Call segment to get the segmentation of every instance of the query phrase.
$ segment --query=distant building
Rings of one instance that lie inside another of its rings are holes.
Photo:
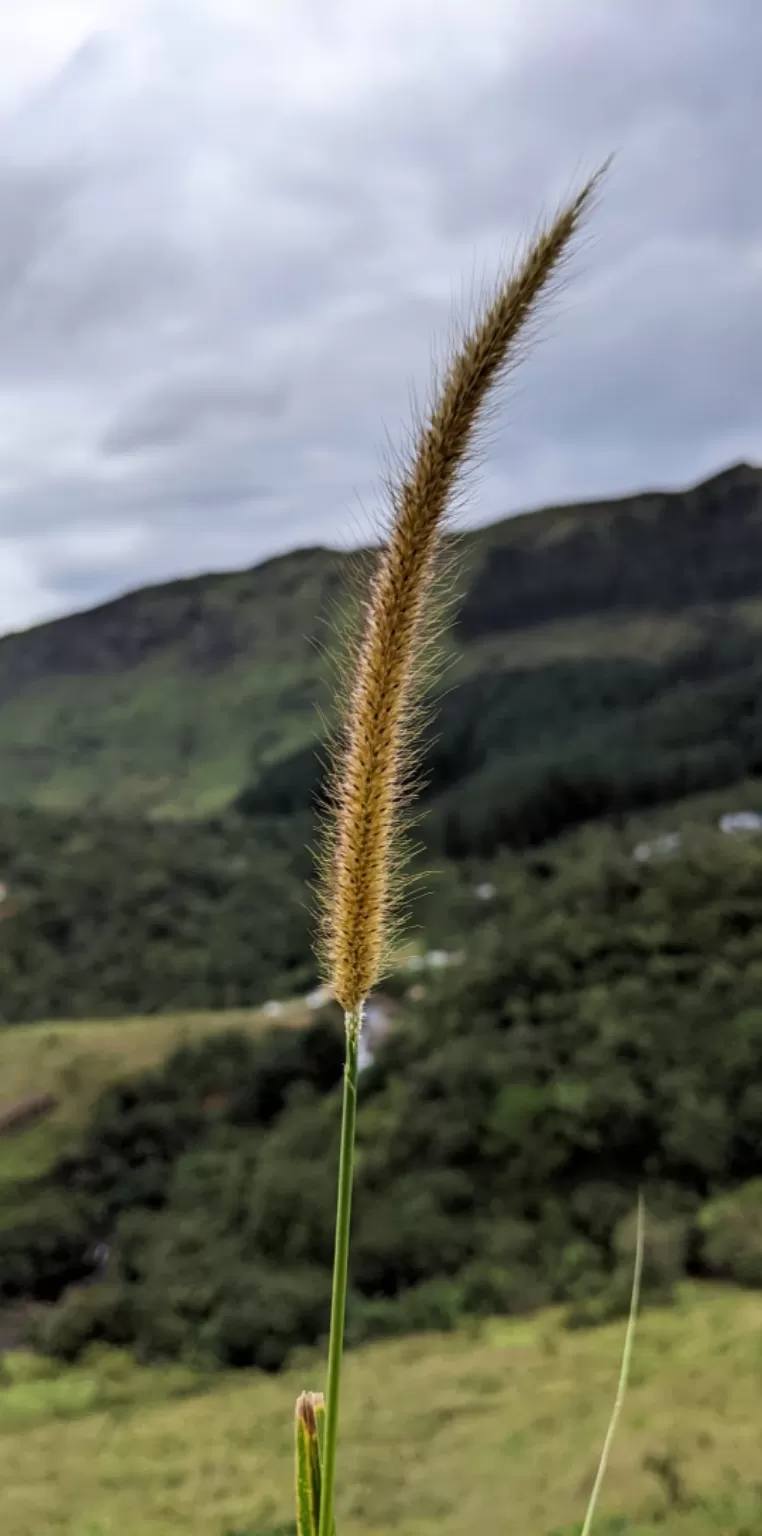
[[[680,845],[682,840],[680,834],[676,832],[662,835],[651,841],[639,843],[633,851],[633,858],[639,862],[645,862],[654,857],[665,856],[675,851]]]
[[[429,969],[441,969],[448,966],[462,963],[464,956],[463,951],[451,952],[439,949],[433,949],[423,955],[415,954],[408,957],[403,963],[403,968],[408,971],[420,972]]]
[[[358,1073],[362,1071],[372,1064],[373,1060],[373,1052],[368,1042],[363,1034],[361,1034],[358,1050]]]
[[[393,1007],[388,999],[380,995],[371,997],[365,1007],[358,1056],[358,1070],[361,1071],[372,1064],[377,1046],[388,1030],[392,1019]]]
[[[322,984],[316,988],[304,997],[304,1001],[307,1007],[312,1010],[316,1010],[325,1006],[332,1001],[333,995],[331,988]]]
[[[752,811],[739,811],[723,814],[716,823],[723,834],[762,833],[762,814]],[[681,834],[676,831],[636,845],[632,857],[639,862],[644,862],[659,856],[665,856],[675,851],[682,842]]]
[[[424,955],[411,955],[404,963],[405,970],[420,971],[428,968],[435,969],[443,968],[449,965],[461,963],[464,957],[462,952],[449,952],[439,949],[427,951]]]
[[[733,834],[747,832],[757,833],[762,831],[762,815],[752,811],[741,811],[723,815],[720,819],[718,824],[721,831],[727,834]]]

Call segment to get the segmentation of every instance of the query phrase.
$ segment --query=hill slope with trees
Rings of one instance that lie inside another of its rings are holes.
[[[500,861],[493,912],[469,934],[462,963],[401,998],[399,1016],[362,1077],[352,1268],[351,1339],[451,1325],[464,1315],[525,1312],[548,1302],[564,1302],[576,1323],[617,1315],[628,1305],[636,1192],[644,1185],[650,1214],[646,1293],[661,1300],[688,1274],[762,1285],[762,840],[695,831],[677,856],[635,863],[613,834],[594,831],[538,858]],[[0,1299],[46,1302],[39,1324],[45,1346],[69,1358],[96,1339],[132,1346],[145,1358],[183,1357],[215,1365],[279,1368],[295,1346],[316,1344],[328,1318],[343,1030],[330,1008],[307,1029],[221,1035],[178,1049],[161,1067],[120,1079],[102,1093],[65,1155],[10,1202],[0,1226]],[[100,1243],[111,1255],[101,1284],[79,1287],[98,1270]]]

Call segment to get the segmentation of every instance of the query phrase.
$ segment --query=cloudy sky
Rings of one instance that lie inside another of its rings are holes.
[[[479,475],[471,480],[461,522],[474,524],[548,502],[693,482],[736,460],[762,461],[762,6],[755,0],[281,0],[29,0],[0,18],[0,633],[85,606],[154,580],[245,565],[300,544],[352,545],[372,528],[385,433],[399,442],[413,388],[424,395],[432,352],[440,357],[453,309],[493,277],[536,222],[613,148],[618,157],[563,291],[546,312],[539,345],[504,394]]]

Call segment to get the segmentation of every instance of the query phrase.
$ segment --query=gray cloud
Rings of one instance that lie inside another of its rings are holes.
[[[212,369],[171,379],[143,393],[114,420],[102,436],[100,446],[107,455],[122,455],[183,445],[198,435],[227,438],[244,434],[252,439],[258,431],[272,430],[287,408],[288,392],[284,385],[257,386],[252,378],[214,377]]]
[[[77,180],[75,172],[38,166],[26,168],[21,165],[0,164],[0,221],[3,231],[3,239],[0,248],[0,292],[4,309],[13,304],[14,295],[28,283],[30,274],[40,257],[55,238],[76,191]]]
[[[757,0],[671,0],[615,8],[606,0],[470,1],[468,8],[433,0],[368,0],[364,7],[292,0],[259,15],[228,0],[166,0],[129,13],[131,19],[84,42],[66,66],[7,113],[0,139],[0,433],[0,628],[106,598],[140,582],[243,565],[304,542],[346,545],[364,529],[359,505],[375,511],[385,430],[397,443],[409,413],[409,387],[426,392],[432,347],[441,358],[454,298],[467,302],[534,225],[612,147],[618,158],[561,300],[550,305],[537,345],[510,384],[462,518],[471,524],[537,504],[695,479],[736,458],[761,459],[762,337],[762,108],[758,88],[762,11]]]

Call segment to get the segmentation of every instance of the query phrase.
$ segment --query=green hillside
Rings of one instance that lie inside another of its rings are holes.
[[[761,1264],[762,850],[758,840],[700,830],[698,804],[682,857],[632,864],[626,849],[648,823],[630,824],[624,837],[589,828],[540,856],[498,859],[490,915],[471,922],[463,962],[446,976],[401,977],[399,1022],[361,1082],[360,1138],[339,1517],[346,1532],[503,1531],[506,1514],[540,1536],[573,1536],[579,1529],[615,1387],[631,1273],[632,1205],[638,1183],[646,1183],[648,1249],[634,1367],[596,1527],[606,1536],[750,1536],[760,1525]],[[322,1381],[335,1164],[341,1038],[329,1011],[310,1028],[264,1031],[253,1016],[12,1028],[0,1033],[0,1071],[15,1093],[43,1087],[60,1097],[58,1121],[0,1141],[0,1328],[31,1302],[41,1341],[60,1358],[7,1354],[0,1363],[0,1430],[5,1528],[11,1536],[104,1536],[117,1527],[128,1536],[286,1536],[291,1515],[293,1402],[299,1391]],[[100,1284],[81,1286],[104,1238],[112,1254]],[[699,807],[709,821],[721,802],[710,798]]]
[[[314,701],[327,702],[324,648],[330,633],[325,621],[345,594],[349,557],[309,548],[242,572],[201,577],[139,591],[98,608],[0,639],[0,804],[169,816],[202,816],[218,812],[248,790],[314,745],[317,723]],[[739,667],[757,647],[762,615],[762,470],[740,464],[687,492],[657,493],[580,506],[550,508],[463,535],[462,600],[451,643],[457,666],[448,678],[477,701],[503,677],[538,672],[546,695],[562,693],[569,679],[555,677],[554,667],[572,668],[586,688],[586,669],[606,655],[609,695],[618,689],[617,663],[626,682],[634,665],[646,670],[690,657],[714,637],[736,648],[724,667]],[[530,727],[525,747],[536,748]]]
[[[94,610],[0,640],[0,799],[7,804],[29,803],[48,809],[116,810],[129,813],[202,814],[223,807],[258,768],[304,742],[313,722],[312,706],[322,665],[311,638],[320,632],[318,616],[326,612],[340,580],[341,559],[322,550],[306,550],[245,572],[183,581],[134,593]]]
[[[464,1530],[499,1536],[512,1527],[538,1536],[572,1536],[578,1532],[612,1401],[622,1340],[621,1323],[583,1334],[564,1331],[552,1310],[532,1320],[486,1319],[477,1330],[374,1344],[348,1358],[337,1525],[348,1536],[463,1536]],[[0,1378],[0,1448],[5,1536],[228,1536],[292,1536],[292,1407],[298,1392],[322,1378],[323,1362],[312,1358],[278,1378],[238,1373],[199,1383],[185,1370],[137,1370],[116,1352],[73,1369],[8,1358],[6,1379]],[[607,1536],[754,1536],[761,1522],[759,1398],[762,1298],[759,1294],[686,1286],[675,1309],[647,1314],[640,1323],[633,1375],[594,1530]]]

